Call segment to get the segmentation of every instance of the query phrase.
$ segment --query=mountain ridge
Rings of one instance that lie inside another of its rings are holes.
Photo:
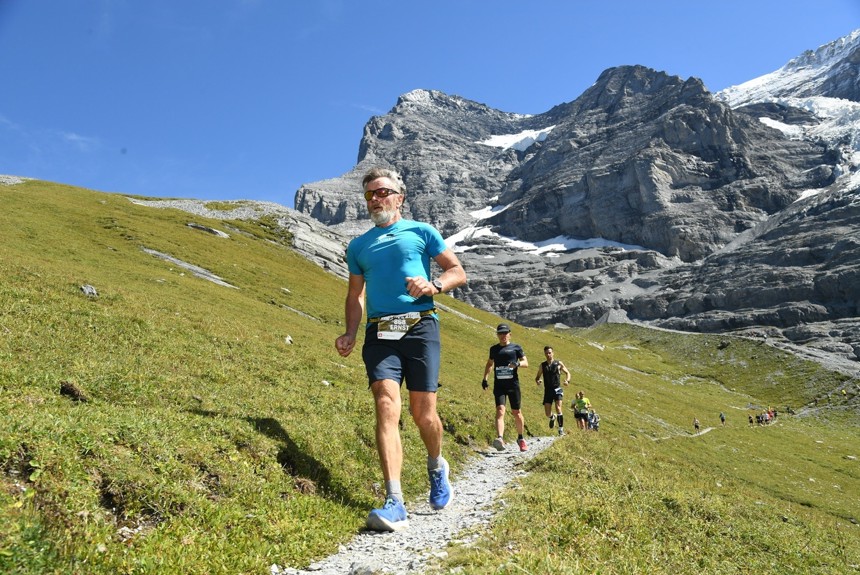
[[[367,121],[355,169],[340,177],[304,185],[296,192],[296,209],[351,237],[370,227],[357,187],[361,172],[373,164],[387,164],[401,171],[408,186],[405,216],[429,222],[439,228],[470,271],[470,284],[454,293],[459,299],[531,326],[553,325],[589,326],[614,309],[633,321],[691,331],[752,333],[825,349],[855,361],[860,357],[859,282],[854,283],[860,252],[850,238],[856,236],[860,221],[852,206],[860,185],[857,145],[860,122],[855,63],[860,57],[860,30],[806,53],[772,74],[712,95],[697,77],[685,79],[637,65],[606,69],[580,97],[535,115],[516,115],[433,90],[414,90],[400,97],[390,112]],[[604,246],[523,251],[519,246],[563,238],[602,239]],[[846,241],[827,231],[829,218],[838,220]],[[795,203],[817,207],[800,210]],[[817,81],[808,83],[811,69]]]
[[[735,107],[754,101],[763,101],[767,99],[789,96],[801,98],[819,95],[853,101],[860,101],[860,78],[857,67],[860,62],[860,30],[855,30],[849,34],[814,50],[808,50],[799,56],[792,59],[778,70],[721,91],[717,95]]]

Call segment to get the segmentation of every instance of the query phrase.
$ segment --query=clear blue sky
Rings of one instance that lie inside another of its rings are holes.
[[[370,117],[388,112],[401,94],[417,88],[433,89],[471,99],[507,112],[540,113],[578,97],[606,68],[637,63],[683,77],[697,76],[714,92],[778,69],[790,59],[860,28],[860,0],[531,0],[364,0],[0,0],[0,174],[26,176],[111,192],[180,198],[269,200],[292,206],[295,191],[304,183],[341,175],[355,164],[363,127]]]

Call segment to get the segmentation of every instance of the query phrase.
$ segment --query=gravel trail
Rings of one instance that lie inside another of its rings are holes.
[[[447,556],[446,546],[453,541],[469,543],[477,539],[476,528],[489,523],[497,511],[505,505],[498,495],[516,479],[526,475],[521,465],[551,445],[558,436],[527,438],[529,450],[521,453],[514,443],[509,443],[506,450],[501,452],[491,448],[478,453],[456,477],[452,477],[454,499],[447,509],[433,512],[425,497],[417,504],[408,505],[409,526],[400,532],[384,533],[361,531],[349,543],[342,545],[337,553],[312,564],[305,571],[273,564],[270,569],[272,575],[367,575],[376,574],[401,575],[422,573],[430,563]]]

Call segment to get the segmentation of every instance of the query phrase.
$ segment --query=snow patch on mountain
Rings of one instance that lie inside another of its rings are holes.
[[[536,142],[542,142],[555,127],[555,125],[538,130],[525,130],[517,134],[497,135],[493,135],[482,141],[476,142],[479,144],[505,149],[512,148],[523,153]]]
[[[483,237],[490,237],[498,239],[506,247],[518,249],[526,253],[551,257],[558,257],[558,253],[580,249],[609,247],[627,251],[634,250],[646,251],[645,247],[621,243],[600,238],[579,239],[561,235],[538,242],[527,242],[501,235],[492,231],[491,227],[478,225],[466,228],[455,234],[445,239],[446,245],[456,253],[462,253],[470,250],[474,246],[465,246],[460,244],[467,241]]]

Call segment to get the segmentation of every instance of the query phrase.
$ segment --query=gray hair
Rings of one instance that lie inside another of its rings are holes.
[[[394,184],[400,194],[405,196],[406,192],[406,187],[400,174],[396,170],[379,167],[373,167],[365,174],[362,180],[362,191],[365,191],[366,185],[373,180],[384,177],[390,179]]]

